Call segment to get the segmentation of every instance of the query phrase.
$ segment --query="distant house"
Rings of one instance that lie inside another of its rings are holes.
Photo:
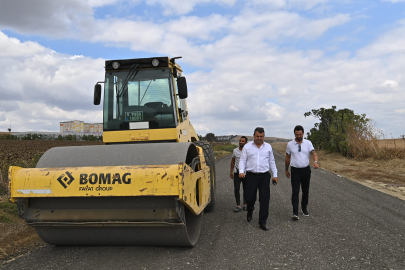
[[[84,121],[76,120],[72,120],[74,121],[70,121],[60,122],[60,132],[63,133],[102,133],[103,131],[103,124],[101,123],[85,123]]]
[[[216,140],[219,142],[228,142],[233,138],[237,136],[235,135],[227,135],[223,136],[216,136]]]

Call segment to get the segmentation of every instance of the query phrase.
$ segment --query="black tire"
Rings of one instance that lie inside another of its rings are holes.
[[[194,141],[196,142],[192,142],[197,146],[201,147],[203,150],[204,156],[206,163],[210,168],[210,175],[211,193],[210,191],[211,198],[210,203],[205,207],[204,212],[210,212],[214,210],[216,199],[216,181],[215,160],[214,153],[213,149],[210,144],[204,141]]]

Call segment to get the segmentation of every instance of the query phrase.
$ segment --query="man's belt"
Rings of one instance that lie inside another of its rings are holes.
[[[246,172],[251,174],[258,175],[263,175],[269,173],[268,171],[266,172],[260,173],[250,172],[252,171],[248,171]]]

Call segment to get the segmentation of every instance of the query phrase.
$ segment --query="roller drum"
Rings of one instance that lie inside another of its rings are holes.
[[[79,197],[57,198],[31,198],[24,204],[31,209],[26,215],[31,217],[37,209],[53,218],[44,222],[26,221],[35,228],[38,234],[46,243],[57,245],[142,245],[165,246],[194,246],[197,242],[201,227],[202,214],[194,215],[175,197],[144,196],[124,197]],[[59,147],[48,150],[41,158],[36,167],[41,168],[116,166],[147,165],[165,165],[178,164],[183,161],[189,164],[198,154],[196,146],[192,143],[145,143],[143,144],[130,144],[91,146]],[[169,219],[166,213],[172,213]],[[18,203],[23,204],[23,200]]]

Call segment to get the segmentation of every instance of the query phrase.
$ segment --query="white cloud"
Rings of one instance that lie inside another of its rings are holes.
[[[5,113],[0,110],[0,127],[11,127],[12,131],[16,132],[29,131],[48,131],[59,132],[59,122],[76,119],[87,122],[102,122],[102,112],[100,111],[75,110],[67,111],[55,106],[45,104],[41,102],[35,102],[23,101],[18,103],[18,109]]]
[[[115,4],[119,4],[120,0],[87,0],[89,6],[94,7],[99,7],[107,5]],[[139,1],[134,1],[137,2],[141,2]]]
[[[380,85],[384,87],[389,87],[395,89],[397,89],[399,85],[398,82],[397,82],[394,80],[386,80]]]
[[[0,32],[0,51],[11,53],[0,54],[0,67],[3,71],[0,75],[1,86],[0,91],[1,100],[0,105],[0,127],[12,126],[13,131],[38,130],[57,130],[59,121],[75,119],[86,120],[93,122],[102,122],[101,107],[95,108],[92,104],[92,92],[94,84],[103,78],[104,71],[103,67],[104,63],[102,59],[91,59],[81,56],[66,56],[45,48],[33,42],[21,42],[13,38],[8,37]]]
[[[369,45],[359,50],[358,53],[359,57],[368,58],[393,55],[397,57],[403,57],[405,50],[405,39],[399,37],[405,36],[405,19],[403,19],[398,22],[398,26],[394,29],[389,31],[378,38],[373,42]]]
[[[334,88],[335,92],[344,92],[349,93],[355,91],[357,87],[357,85],[353,83],[352,83],[348,85],[344,85],[337,87]]]
[[[249,3],[254,6],[267,6],[274,9],[302,9],[307,10],[315,7],[319,5],[325,4],[329,2],[332,2],[332,0],[250,0]]]
[[[405,2],[405,0],[379,0],[385,2],[397,3],[401,2]]]
[[[29,42],[31,41],[21,43],[18,39],[14,38],[11,38],[4,34],[5,33],[0,32],[0,57],[6,56],[11,57],[23,57],[29,55],[34,55],[45,51],[45,48],[35,42]]]
[[[164,10],[164,15],[183,15],[188,13],[194,10],[194,9],[198,4],[202,4],[215,3],[224,5],[228,6],[232,6],[235,4],[236,0],[189,0],[185,1],[181,0],[173,0],[169,1],[163,0],[146,0],[146,1],[149,5],[160,4],[161,6]]]
[[[59,1],[47,0],[43,0],[39,2],[27,0],[20,0],[18,1],[8,1],[7,4],[2,3],[2,7],[0,9],[0,29],[10,29],[23,34],[36,34],[61,38],[70,37],[76,37],[75,31],[82,29],[84,26],[89,25],[92,18],[93,12],[90,6],[78,0],[71,0],[63,1],[63,6]]]

